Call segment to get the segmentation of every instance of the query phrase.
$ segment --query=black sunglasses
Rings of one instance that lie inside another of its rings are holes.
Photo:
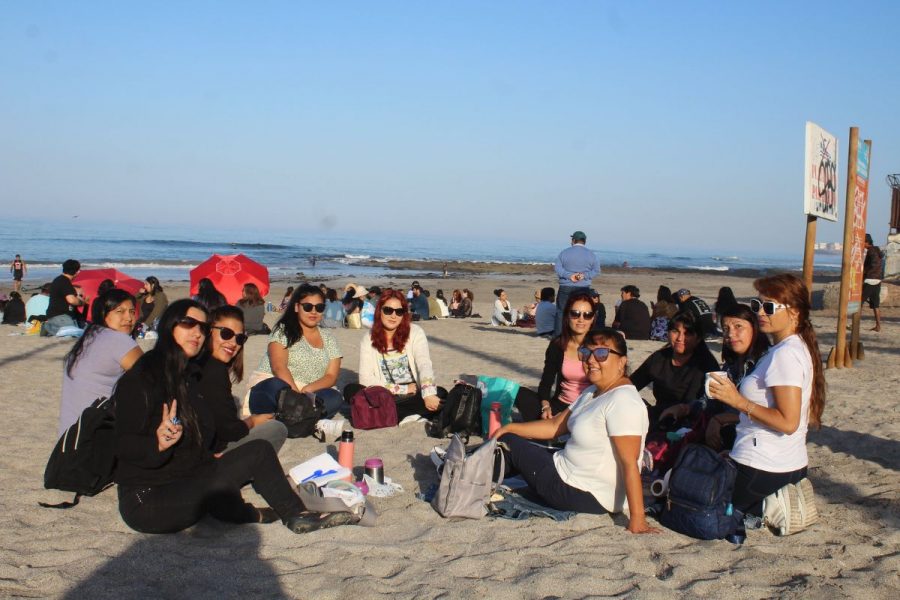
[[[191,329],[199,326],[204,336],[208,336],[210,332],[210,326],[207,322],[198,320],[192,317],[186,316],[176,319],[176,325],[182,326]]]
[[[309,303],[299,303],[300,307],[306,312],[312,312],[314,308],[316,312],[320,313],[324,313],[326,308],[326,303],[319,303],[315,304]]]
[[[569,314],[570,318],[574,319],[578,319],[583,317],[586,320],[590,320],[594,318],[596,311],[587,311],[569,310]]]
[[[611,353],[616,355],[623,356],[623,354],[615,350],[604,347],[599,347],[592,350],[585,347],[580,347],[578,350],[578,354],[579,358],[582,362],[586,362],[592,354],[598,362],[605,362]]]
[[[779,310],[789,308],[789,305],[778,303],[771,301],[762,301],[755,298],[750,300],[749,304],[751,309],[754,313],[758,313],[761,307],[766,315],[771,316],[775,314]]]
[[[381,311],[384,315],[389,316],[396,314],[399,318],[406,314],[407,310],[401,307],[396,308],[385,306],[381,307]]]
[[[227,327],[217,326],[211,326],[211,329],[215,329],[220,331],[220,337],[226,341],[235,338],[236,343],[239,345],[244,345],[248,338],[247,333],[237,333],[233,330]]]

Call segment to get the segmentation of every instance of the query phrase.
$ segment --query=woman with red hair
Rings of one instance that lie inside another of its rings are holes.
[[[395,396],[399,420],[414,414],[430,417],[440,408],[442,398],[446,396],[446,391],[436,385],[426,337],[419,325],[412,324],[408,301],[404,293],[398,290],[386,289],[378,299],[371,331],[361,339],[360,350],[359,383],[346,385],[343,395],[348,402],[359,389],[371,386],[385,387]]]

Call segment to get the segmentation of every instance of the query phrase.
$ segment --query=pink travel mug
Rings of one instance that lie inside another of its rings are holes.
[[[492,437],[495,431],[501,427],[501,414],[500,416],[501,405],[498,401],[491,404],[489,416],[489,420],[488,437]]]

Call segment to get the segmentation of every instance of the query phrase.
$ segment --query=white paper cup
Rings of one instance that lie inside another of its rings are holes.
[[[705,392],[707,397],[711,398],[710,385],[712,380],[711,375],[716,375],[722,378],[729,379],[727,371],[714,371],[706,373],[704,386]]]

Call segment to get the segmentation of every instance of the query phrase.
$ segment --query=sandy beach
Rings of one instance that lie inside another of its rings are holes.
[[[900,596],[900,399],[900,309],[885,308],[881,333],[871,333],[871,311],[865,308],[862,337],[866,358],[849,369],[827,371],[828,393],[823,428],[809,434],[810,471],[822,519],[808,531],[781,539],[763,530],[751,531],[744,546],[694,540],[664,529],[659,535],[634,536],[625,530],[626,517],[580,515],[560,524],[546,519],[447,521],[414,495],[438,480],[427,453],[440,441],[426,437],[422,424],[357,433],[356,463],[374,455],[384,459],[386,475],[403,486],[404,494],[373,501],[380,514],[375,528],[345,527],[296,536],[278,524],[230,526],[208,518],[179,535],[150,536],[131,531],[119,517],[114,488],[65,511],[43,509],[36,502],[65,500],[71,495],[43,489],[42,472],[54,443],[61,385],[61,361],[72,341],[20,335],[23,328],[0,326],[0,403],[6,418],[0,436],[0,597],[109,598],[119,597],[272,598],[549,598],[630,597],[670,599],[677,597],[751,598],[795,597],[888,599]],[[556,283],[545,274],[526,272],[418,280],[429,290],[470,287],[480,319],[423,322],[439,384],[447,387],[461,373],[503,376],[536,388],[547,343],[523,329],[492,328],[489,323],[494,288],[505,287],[515,307],[530,301],[534,289]],[[619,289],[626,284],[638,285],[647,304],[659,286],[686,287],[712,304],[719,286],[731,285],[740,301],[753,295],[752,279],[718,274],[615,270],[595,280],[611,320]],[[356,380],[361,330],[336,330],[344,354],[340,385]],[[310,438],[289,440],[279,456],[286,469],[333,446]],[[812,314],[824,356],[835,342],[836,312],[819,310]],[[636,368],[661,342],[629,342],[629,365]],[[252,371],[265,349],[266,337],[254,336],[247,342],[245,364]],[[401,275],[391,281],[360,279],[357,283],[408,286],[412,279]],[[170,299],[187,295],[185,283],[165,287]],[[275,283],[268,298],[277,305],[288,283]],[[249,487],[244,496],[262,504]],[[713,342],[710,347],[718,357],[721,343]],[[341,288],[347,280],[335,280],[327,284]],[[273,324],[278,315],[270,312],[266,321]]]

